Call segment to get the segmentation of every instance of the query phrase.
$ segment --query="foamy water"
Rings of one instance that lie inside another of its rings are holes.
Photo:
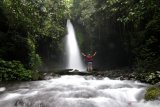
[[[31,82],[17,84],[10,89],[7,89],[3,91],[0,95],[0,107],[159,107],[160,101],[152,101],[148,102],[143,99],[144,93],[144,91],[148,85],[142,83],[131,81],[112,80],[108,78],[98,79],[94,77],[90,76],[61,76],[63,77],[58,77],[50,80]]]

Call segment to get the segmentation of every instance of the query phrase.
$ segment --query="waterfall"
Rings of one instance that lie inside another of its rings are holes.
[[[66,43],[67,59],[67,64],[66,68],[69,69],[76,69],[82,71],[85,69],[84,65],[82,61],[80,52],[76,38],[74,29],[72,24],[70,20],[67,20],[67,28],[68,34],[66,36]]]

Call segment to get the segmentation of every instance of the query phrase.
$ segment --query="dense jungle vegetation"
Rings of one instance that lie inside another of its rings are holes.
[[[1,0],[0,3],[0,81],[11,80],[31,80],[34,73],[43,68],[50,68],[48,67],[56,68],[60,67],[64,61],[62,57],[65,53],[61,42],[66,34],[66,22],[69,17],[74,25],[81,52],[90,53],[97,52],[94,63],[95,68],[100,70],[109,69],[117,69],[126,67],[139,72],[152,72],[160,70],[160,1],[158,0]]]

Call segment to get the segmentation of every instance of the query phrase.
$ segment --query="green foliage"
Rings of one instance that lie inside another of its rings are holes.
[[[24,1],[18,0],[14,1],[10,0],[3,0],[2,5],[5,13],[9,22],[10,27],[16,29],[21,29],[24,31],[22,32],[30,33],[34,38],[38,38],[38,36],[51,36],[56,39],[59,39],[62,35],[60,34],[63,34],[65,17],[65,8],[67,8],[62,0],[58,1],[51,0],[39,1],[34,1],[22,0]]]
[[[32,38],[28,38],[27,42],[28,44],[28,49],[30,50],[29,55],[28,55],[30,59],[29,60],[29,68],[33,69],[31,70],[36,70],[36,68],[38,68],[42,63],[40,56],[37,54],[36,53],[36,48],[34,42],[30,39]]]
[[[158,99],[159,96],[160,98],[160,87],[149,87],[146,91],[145,96],[145,100],[148,100],[146,101],[150,100],[154,100]]]
[[[92,44],[89,44],[91,48],[94,47],[93,51],[94,50],[99,51],[99,56],[97,56],[102,64],[106,63],[106,65],[110,66],[115,64],[119,61],[118,66],[122,63],[126,62],[126,66],[127,65],[135,67],[138,71],[142,71],[159,70],[160,60],[160,55],[159,57],[160,51],[159,46],[160,40],[159,36],[160,32],[160,13],[159,2],[156,0],[118,0],[82,0],[84,1],[78,0],[73,0],[72,15],[72,19],[76,22],[78,22],[79,29],[84,29],[87,33],[87,37],[83,37],[92,41]],[[85,40],[83,44],[87,44]],[[101,61],[103,57],[103,62]],[[83,47],[86,48],[88,47]]]
[[[40,80],[44,80],[44,76],[43,72],[34,71],[33,73],[32,71],[32,79],[33,81]]]
[[[0,60],[0,81],[5,81],[20,80],[31,80],[32,78],[32,71],[25,69],[23,65],[22,66],[21,62],[17,61],[5,61],[1,59]]]
[[[141,71],[155,71],[160,69],[160,55],[159,57],[160,51],[159,46],[160,40],[159,36],[160,32],[160,11],[159,4],[158,0],[91,0],[0,0],[0,5],[0,58],[7,60],[16,60],[21,61],[25,68],[36,70],[43,61],[46,65],[49,62],[53,61],[57,63],[58,58],[60,58],[60,52],[62,51],[58,45],[65,34],[65,30],[66,18],[71,17],[73,22],[76,22],[77,35],[79,42],[80,40],[81,49],[88,52],[98,51],[96,58],[98,59],[97,62],[101,66],[113,67],[130,66],[136,67],[136,70]]]
[[[69,9],[68,5],[70,5],[68,0],[15,0],[1,0],[0,3],[0,36],[0,58],[1,58],[5,60],[16,60],[21,61],[25,68],[34,70],[38,68],[42,63],[43,60],[45,62],[43,63],[49,62],[49,60],[54,60],[56,60],[55,59],[51,57],[57,55],[59,49],[58,44],[61,40],[65,34],[65,27],[66,19],[67,19],[69,15]],[[50,59],[48,60],[44,60],[46,59]]]
[[[34,42],[28,37],[23,37],[18,34],[15,35],[11,33],[12,36],[6,35],[1,35],[0,46],[1,47],[0,52],[0,57],[6,60],[17,60],[21,61],[25,68],[34,69],[38,67],[41,63],[41,60],[39,56],[36,52],[36,47]]]

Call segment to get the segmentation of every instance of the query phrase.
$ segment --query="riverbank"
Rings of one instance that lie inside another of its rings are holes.
[[[108,77],[112,79],[129,80],[136,80],[141,82],[148,83],[153,85],[157,84],[155,85],[160,85],[160,71],[148,72],[139,72],[127,69],[123,69],[107,70],[101,71],[95,70],[91,72],[81,71],[69,69],[66,69],[62,70],[51,70],[46,72],[46,71],[44,72],[42,71],[38,73],[38,75],[40,74],[42,80],[45,76],[52,76],[69,75],[92,75],[98,77]]]
[[[126,69],[122,69],[124,70],[114,70],[98,71],[94,71],[91,73],[95,76],[98,76],[107,77],[115,79],[116,77],[116,79],[125,80],[137,80],[141,82],[148,83],[153,85],[157,84],[155,85],[160,85],[160,71],[145,72],[141,72],[133,71]]]

